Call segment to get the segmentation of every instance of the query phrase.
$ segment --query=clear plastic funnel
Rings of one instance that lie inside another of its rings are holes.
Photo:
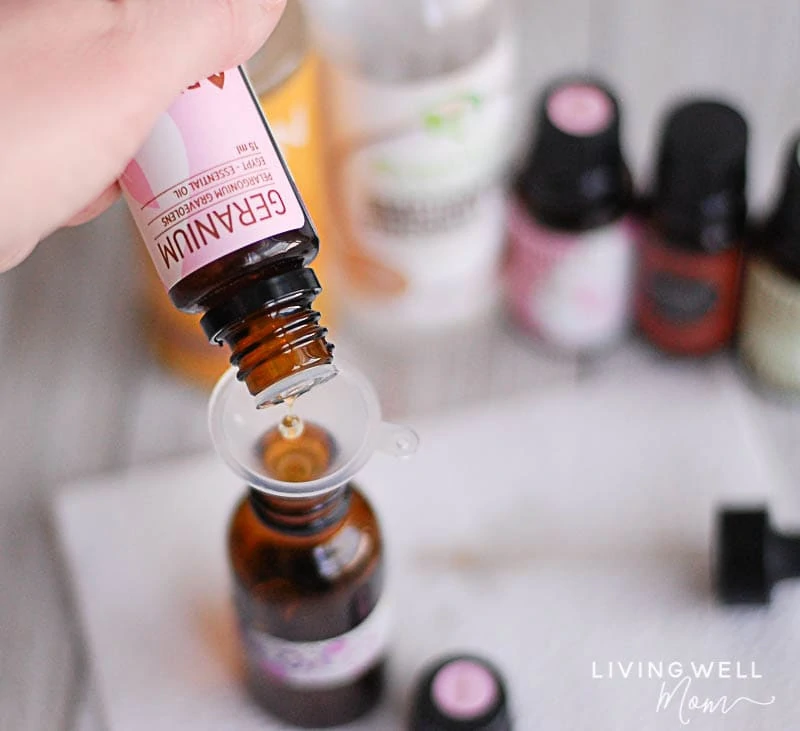
[[[330,438],[331,446],[330,459],[323,472],[311,480],[300,482],[277,479],[265,466],[262,446],[265,435],[273,432],[290,411],[285,405],[258,409],[246,387],[236,379],[235,369],[231,368],[221,377],[212,394],[209,406],[209,426],[214,447],[231,469],[253,487],[269,494],[285,496],[313,496],[331,491],[353,478],[377,450],[400,457],[409,456],[418,448],[418,436],[409,428],[382,421],[379,400],[369,380],[356,368],[337,359],[338,374],[327,382],[317,386],[297,399],[292,410],[306,425],[322,428]]]

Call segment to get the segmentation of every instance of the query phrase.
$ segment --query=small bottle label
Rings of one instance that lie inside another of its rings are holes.
[[[390,615],[388,604],[385,600],[378,604],[362,623],[349,632],[326,640],[311,642],[294,642],[274,637],[252,626],[242,628],[245,650],[250,666],[261,671],[272,680],[299,689],[327,688],[345,685],[356,680],[374,667],[384,656],[388,644],[390,625]]]
[[[656,230],[649,226],[644,228],[639,253],[640,283],[636,306],[638,322],[645,335],[660,347],[674,352],[699,354],[712,351],[726,344],[732,336],[736,325],[741,264],[741,246],[735,243],[719,253],[707,253],[684,250],[672,242],[664,241]]]
[[[305,217],[243,72],[238,68],[209,77],[186,89],[159,119],[146,142],[125,170],[120,183],[138,227],[161,279],[168,290],[183,278],[207,264],[235,250],[272,236],[299,228],[304,224]]]
[[[717,289],[712,283],[687,277],[683,277],[669,272],[654,272],[644,284],[646,295],[651,299],[653,308],[659,316],[675,324],[689,324],[701,321],[714,309],[719,298]]]
[[[622,337],[629,323],[634,269],[635,239],[631,221],[624,219],[580,234],[566,233],[547,228],[534,221],[517,201],[511,203],[509,220],[510,250],[506,270],[507,298],[517,318],[544,340],[560,348],[577,349],[603,347]]]

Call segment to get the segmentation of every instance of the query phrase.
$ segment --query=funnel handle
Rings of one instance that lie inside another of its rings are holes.
[[[408,457],[412,455],[417,451],[419,444],[419,438],[416,432],[407,426],[384,422],[380,425],[378,434],[377,449],[382,452],[397,457]]]

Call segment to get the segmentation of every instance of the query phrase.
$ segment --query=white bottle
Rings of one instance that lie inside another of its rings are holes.
[[[333,285],[345,320],[363,333],[395,337],[403,332],[428,332],[473,320],[492,310],[499,294],[498,273],[504,242],[504,195],[506,167],[516,137],[514,93],[516,63],[509,5],[503,0],[367,0],[355,3],[342,0],[305,0],[324,59],[334,181],[333,202],[340,280]]]

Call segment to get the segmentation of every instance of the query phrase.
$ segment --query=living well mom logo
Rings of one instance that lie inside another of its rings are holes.
[[[687,661],[658,661],[626,660],[620,661],[591,662],[591,678],[597,682],[622,682],[634,680],[650,680],[654,682],[654,710],[658,713],[672,713],[682,725],[686,726],[703,716],[724,716],[735,713],[736,709],[747,705],[764,707],[774,705],[776,697],[763,692],[763,675],[755,663],[729,660]],[[714,693],[704,692],[703,687],[713,687]],[[724,686],[725,692],[718,692]]]

